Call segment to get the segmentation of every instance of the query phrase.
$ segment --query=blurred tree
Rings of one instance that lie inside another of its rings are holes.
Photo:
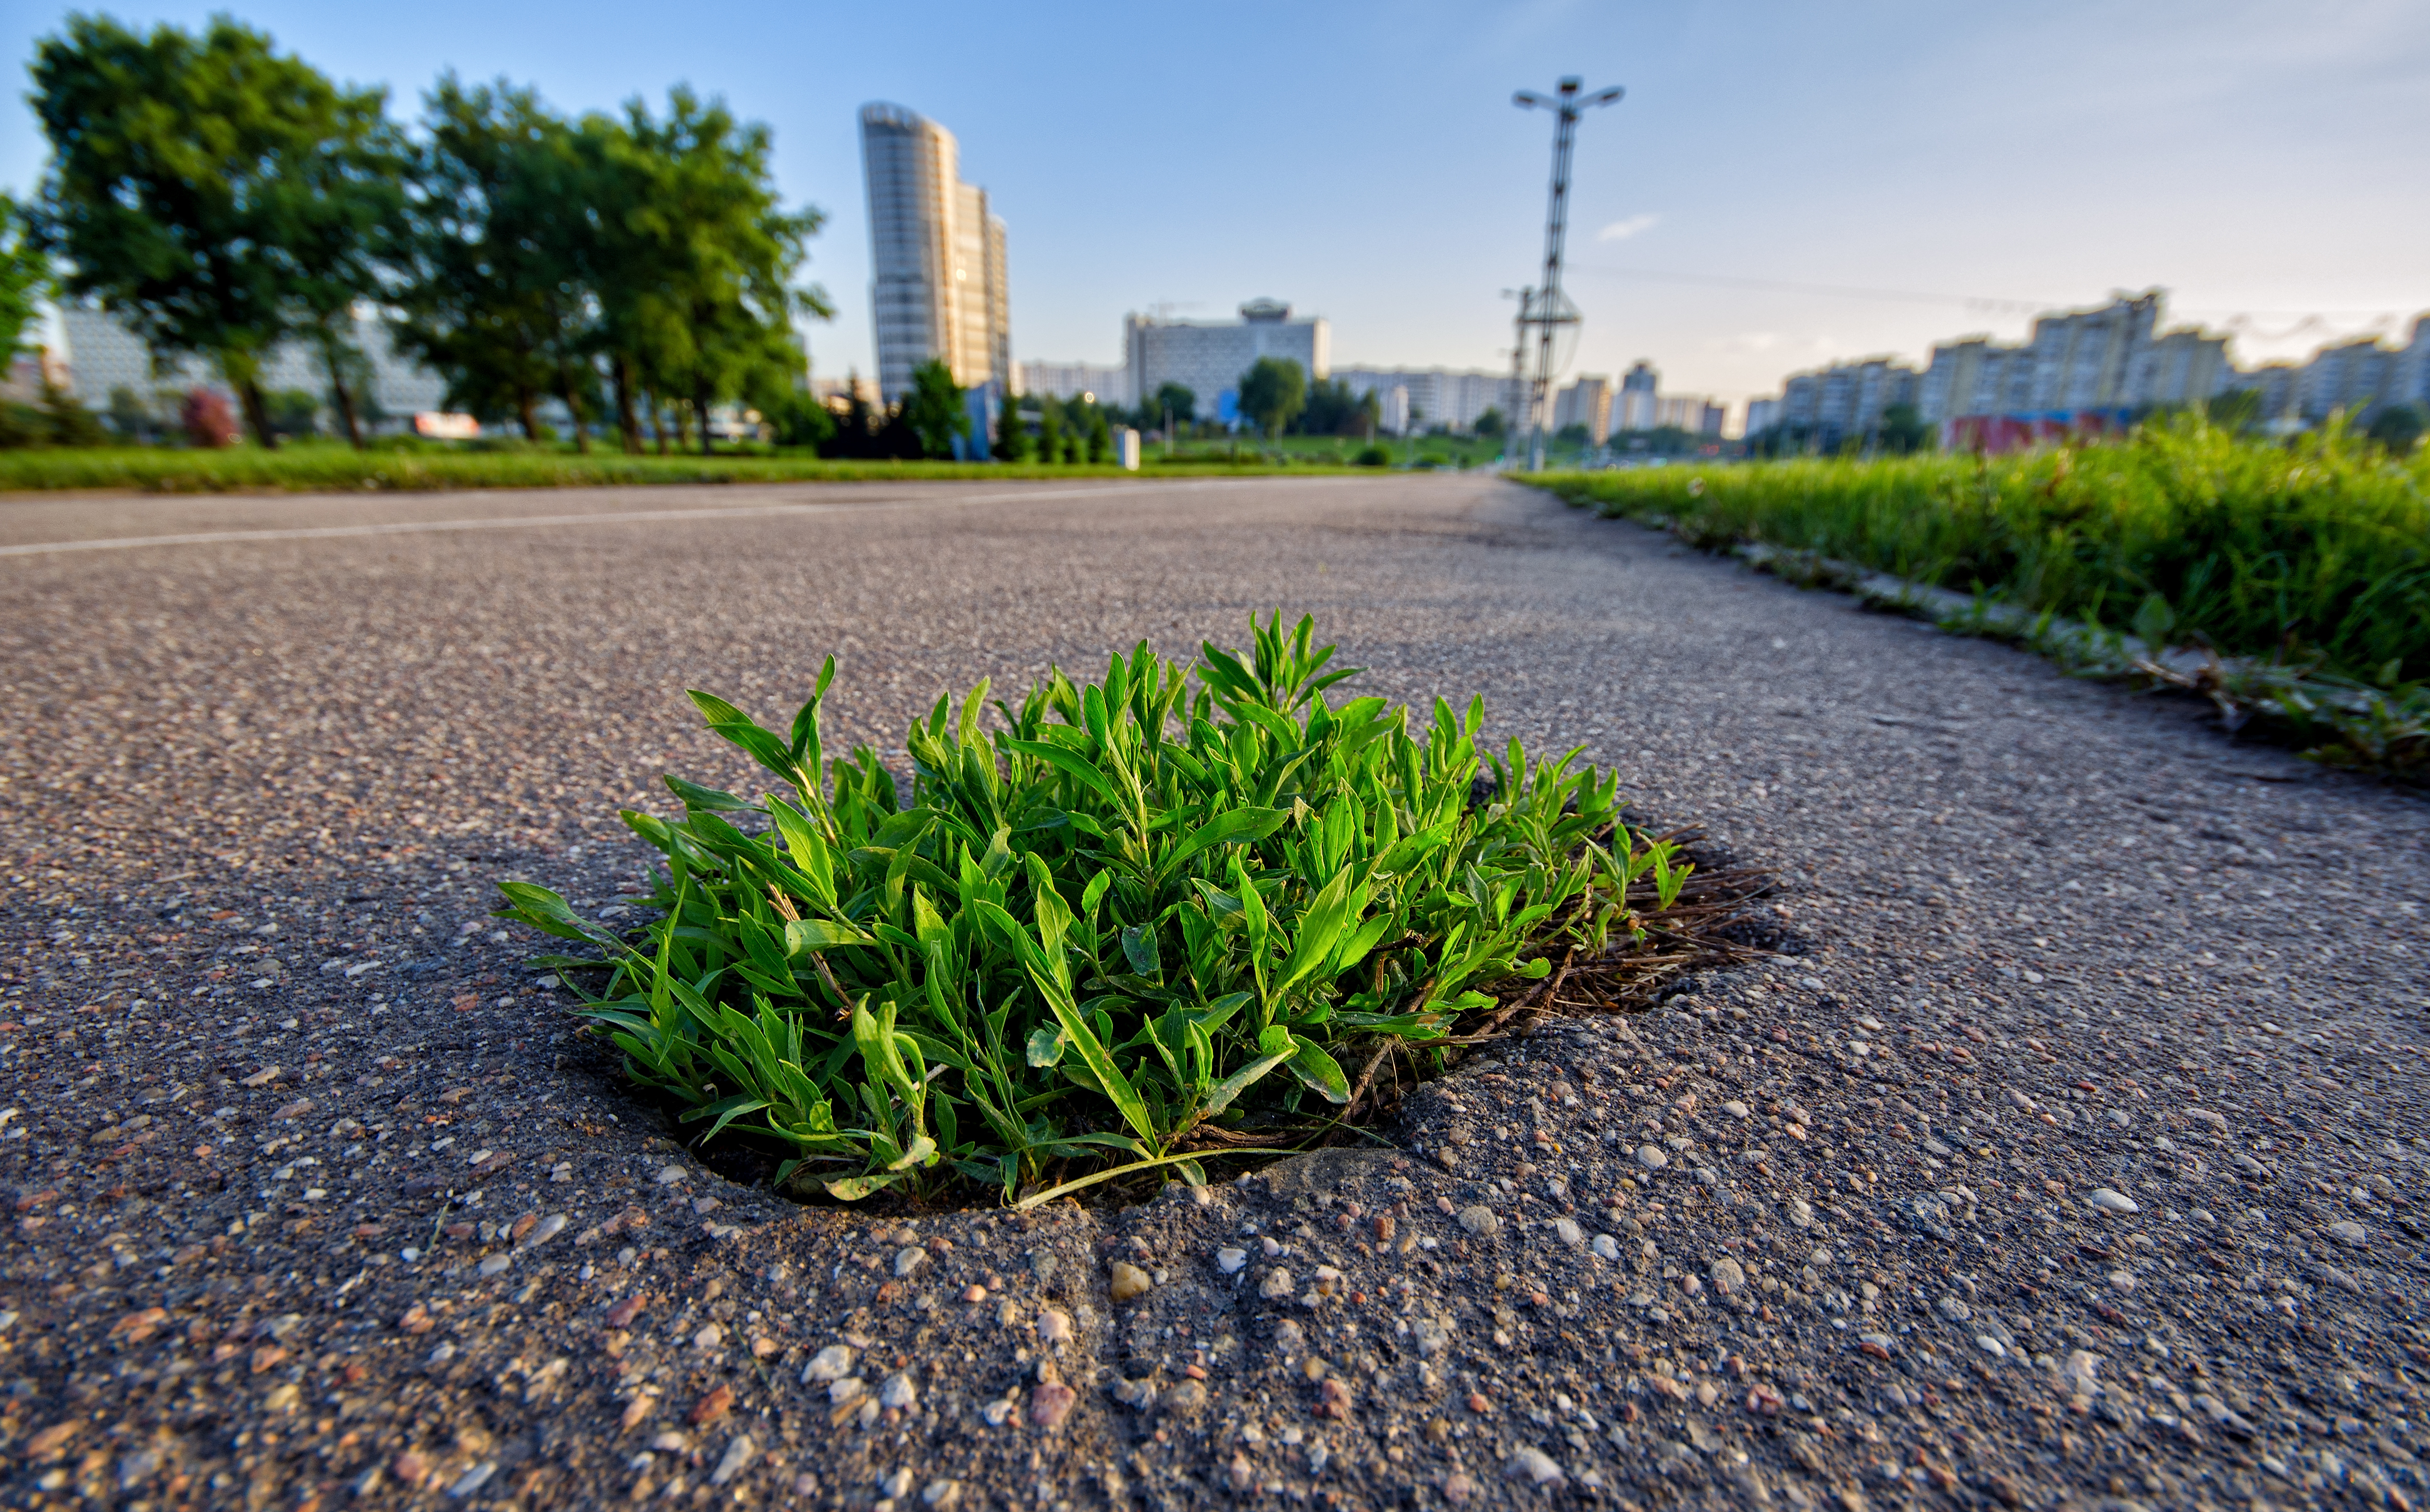
[[[1029,429],[1017,400],[1008,399],[999,414],[992,450],[993,456],[1001,461],[1021,462],[1031,460],[1035,456],[1035,439]]]
[[[837,432],[836,416],[804,385],[785,392],[776,407],[762,411],[774,432],[778,445],[822,449]]]
[[[1239,410],[1251,419],[1268,438],[1278,435],[1302,410],[1307,398],[1307,373],[1295,359],[1262,357],[1240,376]]]
[[[1504,414],[1497,407],[1490,407],[1477,416],[1473,425],[1474,434],[1480,438],[1498,439],[1506,435],[1507,426]]]
[[[932,459],[950,457],[956,439],[971,434],[971,419],[965,402],[965,390],[956,383],[948,367],[942,360],[932,358],[914,369],[912,389],[903,401],[904,419],[918,439],[924,455]]]
[[[158,422],[149,406],[128,386],[121,385],[112,388],[108,396],[108,413],[109,425],[119,438],[125,440],[147,444],[156,439],[158,428]]]
[[[1304,407],[1294,428],[1305,434],[1318,436],[1364,436],[1381,420],[1380,401],[1373,390],[1362,394],[1354,393],[1345,380],[1318,379],[1308,387]]]
[[[2424,432],[2424,419],[2421,409],[2411,404],[2390,404],[2382,407],[2366,429],[2367,438],[2382,445],[2393,456],[2400,458],[2409,457]]]
[[[1918,407],[1910,403],[1899,403],[1885,407],[1876,432],[1879,444],[1883,450],[1902,455],[1912,453],[1928,445],[1932,434],[1931,427],[1922,420]]]
[[[70,297],[92,297],[129,324],[158,358],[190,354],[210,357],[239,395],[258,442],[277,444],[258,380],[263,358],[280,341],[305,327],[371,267],[397,174],[398,141],[379,89],[341,89],[298,58],[275,54],[269,37],[220,16],[198,37],[166,24],[141,37],[108,17],[78,14],[36,48],[32,100],[54,152],[42,190],[38,223],[45,248],[63,254],[70,270],[62,285]]]
[[[1040,424],[1037,438],[1039,460],[1048,464],[1059,464],[1066,460],[1064,446],[1064,412],[1062,404],[1051,393],[1039,395]]]
[[[27,211],[8,196],[0,193],[0,374],[4,374],[21,351],[26,350],[23,337],[39,311],[40,302],[50,293],[52,279],[50,263]]]
[[[396,343],[446,380],[446,404],[490,419],[511,417],[530,440],[541,436],[538,407],[543,395],[562,387],[581,396],[563,366],[579,349],[579,337],[562,320],[571,292],[560,225],[551,224],[550,197],[559,187],[567,127],[541,105],[535,91],[504,83],[465,87],[451,72],[425,95],[424,138],[413,163],[413,230],[409,276],[397,297]]]
[[[1158,387],[1152,399],[1143,408],[1151,412],[1160,426],[1168,414],[1174,427],[1185,426],[1194,422],[1196,396],[1193,390],[1175,381],[1169,380]]]
[[[738,123],[721,101],[705,102],[678,86],[661,121],[638,100],[627,106],[626,126],[638,150],[655,166],[641,199],[628,193],[615,204],[619,220],[657,280],[646,289],[603,279],[615,301],[632,298],[631,324],[649,334],[648,363],[669,393],[688,399],[700,420],[704,451],[708,450],[707,417],[710,406],[728,398],[759,399],[795,383],[807,368],[793,315],[830,318],[834,307],[817,286],[795,289],[790,281],[807,257],[806,243],[824,223],[824,213],[811,208],[791,215],[781,210],[770,165],[772,139],[765,125]]]

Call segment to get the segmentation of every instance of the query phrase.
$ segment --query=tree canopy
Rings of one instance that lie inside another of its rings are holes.
[[[904,419],[919,439],[925,457],[943,457],[951,455],[955,440],[971,434],[972,420],[964,401],[965,390],[957,385],[946,363],[933,358],[917,366],[912,374],[912,388],[903,401]]]
[[[24,348],[24,333],[38,312],[39,304],[51,288],[50,262],[38,241],[25,210],[11,198],[0,194],[0,370],[4,370]]]
[[[220,16],[198,36],[164,24],[141,36],[109,18],[76,15],[37,49],[33,100],[55,153],[34,217],[37,252],[63,255],[66,296],[95,299],[132,326],[160,362],[192,355],[212,361],[236,393],[258,442],[275,446],[278,431],[259,382],[263,361],[282,341],[299,341],[320,354],[344,427],[359,440],[357,391],[368,359],[353,341],[359,308],[386,309],[399,344],[444,377],[451,405],[541,434],[539,406],[554,398],[573,415],[578,442],[608,414],[628,451],[642,447],[642,415],[663,451],[668,422],[709,450],[711,407],[737,401],[786,418],[791,433],[816,431],[824,417],[802,420],[807,362],[794,320],[833,314],[822,291],[794,283],[823,213],[784,208],[773,183],[770,130],[679,85],[661,114],[637,98],[622,111],[568,120],[510,81],[469,86],[448,74],[431,89],[415,141],[388,119],[383,91],[338,86],[259,33]],[[0,320],[7,315],[12,250],[0,242]]]
[[[1143,407],[1142,419],[1148,419],[1168,415],[1175,425],[1194,423],[1197,397],[1194,391],[1179,382],[1168,380],[1157,389],[1152,398]]]
[[[283,339],[322,329],[375,284],[380,255],[396,218],[401,144],[379,89],[339,87],[301,59],[275,52],[270,38],[220,16],[198,37],[165,24],[141,36],[109,18],[77,14],[36,49],[32,100],[55,154],[38,203],[42,242],[66,258],[65,294],[93,298],[130,324],[158,357],[192,355],[211,360],[237,393],[259,444],[277,444],[258,376],[263,359]]]
[[[1277,435],[1300,413],[1307,401],[1307,374],[1296,359],[1261,357],[1240,376],[1238,400],[1240,411],[1250,418],[1268,437]]]

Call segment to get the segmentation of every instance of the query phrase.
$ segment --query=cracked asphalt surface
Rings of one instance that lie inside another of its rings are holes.
[[[2423,1222],[2424,808],[2420,800],[2228,739],[2190,704],[2069,681],[2028,656],[1801,591],[1490,478],[1398,477],[1093,487],[946,485],[0,503],[0,1449],[12,1504],[245,1507],[791,1504],[862,1509],[1245,1504],[2207,1507],[2425,1504]],[[657,778],[744,779],[681,698],[694,685],[762,712],[791,708],[832,649],[841,738],[889,747],[937,694],[1149,640],[1179,656],[1273,605],[1312,612],[1376,694],[1487,696],[1492,735],[1589,746],[1654,826],[1701,825],[1708,853],[1778,869],[1775,959],[1694,979],[1650,1015],[1545,1021],[1414,1095],[1373,1150],[1328,1153],[1134,1207],[866,1213],[783,1202],[749,1158],[698,1157],[635,1099],[487,910],[497,879],[539,879],[612,920],[644,862],[615,808],[671,806]]]

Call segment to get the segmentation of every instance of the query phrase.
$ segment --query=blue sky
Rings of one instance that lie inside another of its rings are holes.
[[[614,0],[366,7],[257,0],[235,12],[340,78],[387,84],[402,115],[441,70],[533,82],[559,108],[606,108],[685,80],[773,126],[783,191],[829,213],[810,268],[841,309],[810,336],[817,371],[872,370],[857,107],[886,98],[934,117],[957,134],[965,170],[1008,224],[1016,357],[1114,361],[1123,312],[1171,300],[1182,317],[1226,315],[1244,298],[1272,294],[1332,320],[1335,363],[1506,365],[1510,288],[1532,280],[1540,256],[1550,123],[1509,105],[1510,91],[1574,74],[1629,93],[1581,126],[1569,285],[1586,318],[1574,372],[1613,373],[1642,356],[1663,370],[1665,390],[1744,397],[1818,361],[1889,352],[1920,358],[1931,340],[1974,331],[2020,335],[2029,311],[1990,301],[2096,303],[2114,290],[2166,286],[2177,313],[2221,325],[2240,315],[2239,358],[2303,355],[2326,339],[2395,326],[2430,305],[2430,209],[2420,157],[2430,137],[2430,8],[2414,0],[1928,3],[1356,3],[1196,7],[732,3],[701,12]],[[22,191],[40,175],[44,145],[23,104],[0,114],[0,183]],[[27,2],[0,14],[0,35],[19,67],[67,12]],[[200,24],[208,5],[124,5],[122,19]]]

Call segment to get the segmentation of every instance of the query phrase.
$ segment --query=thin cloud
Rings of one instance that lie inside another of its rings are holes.
[[[1656,213],[1646,213],[1617,221],[1601,228],[1596,235],[1597,241],[1616,241],[1627,240],[1656,225],[1662,218]]]

